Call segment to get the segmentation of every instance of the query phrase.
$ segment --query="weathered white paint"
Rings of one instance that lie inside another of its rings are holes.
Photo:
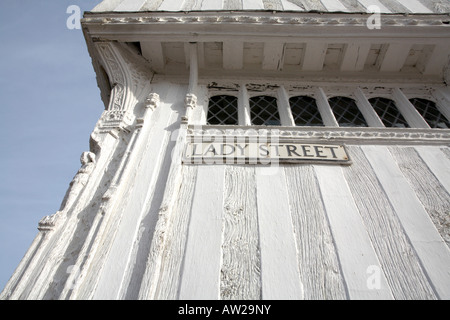
[[[399,88],[394,88],[392,96],[395,102],[398,109],[402,114],[411,127],[422,128],[430,128],[428,124],[422,117],[419,113],[404,94]]]
[[[381,13],[391,13],[391,10],[389,9],[382,3],[378,0],[358,0],[358,2],[362,4],[367,9],[371,6],[375,6],[379,8]]]
[[[399,218],[407,235],[425,270],[439,298],[447,300],[450,296],[450,274],[448,266],[450,266],[450,249],[447,247],[434,226],[429,216],[418,199],[393,159],[387,148],[383,147],[363,146],[364,153],[376,173],[379,180]]]
[[[202,3],[201,10],[221,10],[223,7],[223,0],[209,0],[207,1],[203,1]]]
[[[325,126],[335,127],[339,126],[333,113],[329,104],[328,99],[324,91],[321,87],[318,87],[315,91],[314,98],[315,96],[317,106],[321,115],[323,122]]]
[[[223,65],[224,69],[240,69],[243,67],[244,51],[244,43],[239,41],[223,41]]]
[[[365,96],[361,89],[362,88],[357,87],[354,93],[354,94],[357,104],[367,123],[369,127],[378,127],[382,128],[385,127],[383,123]]]
[[[339,0],[321,0],[322,3],[328,11],[340,11],[344,12],[348,10],[347,9]]]
[[[283,67],[283,59],[284,55],[285,45],[284,43],[265,43],[264,48],[262,67],[263,69],[268,70],[281,70]]]
[[[124,0],[113,10],[117,12],[134,11],[139,11],[142,7],[146,1],[147,0]]]
[[[180,11],[182,8],[185,1],[186,0],[179,1],[167,0],[163,0],[163,1],[159,7],[158,10],[161,11]]]
[[[262,0],[247,0],[243,1],[243,8],[244,10],[255,9],[264,9],[264,4]]]
[[[289,104],[289,97],[287,92],[284,86],[280,86],[277,91],[277,95],[278,99],[277,104],[280,117],[281,124],[284,126],[295,126],[295,122],[292,114],[290,105]]]
[[[415,148],[421,157],[425,162],[429,168],[444,187],[450,195],[450,161],[448,158],[444,157],[442,151],[437,147],[417,146]]]
[[[322,166],[316,165],[314,168],[320,187],[322,197],[330,225],[345,280],[346,286],[350,299],[392,299],[392,295],[389,288],[387,281],[383,273],[379,273],[379,278],[380,288],[375,290],[368,285],[371,267],[381,270],[381,265],[376,255],[364,224],[359,213],[345,178],[340,167]]]
[[[219,166],[212,165],[199,167],[198,172],[188,231],[188,237],[186,245],[182,275],[178,299],[218,299],[220,290],[219,286],[219,282],[221,263],[221,256],[223,204],[224,166]]]
[[[432,13],[432,11],[423,5],[420,1],[416,0],[395,0],[398,2],[408,9],[409,10],[414,13]]]
[[[249,101],[248,91],[244,83],[239,87],[238,104],[238,117],[239,125],[251,125],[251,117]]]
[[[256,169],[256,180],[258,217],[261,257],[261,267],[262,299],[266,300],[279,299],[286,300],[291,299],[295,300],[303,298],[303,286],[300,279],[299,269],[297,259],[297,250],[295,242],[292,222],[288,198],[288,192],[283,168],[260,167]]]
[[[306,45],[305,51],[303,59],[303,70],[310,71],[318,71],[322,70],[328,45],[325,43],[316,43],[308,42]]]
[[[401,70],[405,62],[405,61],[409,54],[411,46],[403,43],[390,43],[384,56],[380,67],[380,71],[387,72],[397,72]]]
[[[342,72],[343,71],[359,71],[363,70],[366,60],[370,50],[370,43],[350,43],[346,45],[340,68]]]

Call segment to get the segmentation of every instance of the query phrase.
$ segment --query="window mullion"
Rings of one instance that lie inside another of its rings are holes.
[[[239,125],[244,126],[250,126],[251,124],[251,116],[250,109],[248,92],[246,87],[245,84],[240,86],[238,101],[238,121]]]
[[[393,92],[393,98],[396,104],[398,109],[402,114],[408,123],[410,127],[419,128],[431,128],[425,120],[411,103],[401,90],[399,88],[395,88]]]
[[[381,127],[381,128],[385,127],[385,126],[378,115],[373,108],[361,89],[359,87],[355,90],[354,94],[357,104],[357,105],[364,117],[369,127]]]
[[[325,126],[334,127],[339,127],[339,125],[332,111],[330,106],[326,95],[322,88],[318,87],[315,92],[315,96],[316,102],[324,124]]]
[[[292,114],[289,102],[289,97],[286,90],[284,86],[280,86],[278,89],[277,93],[278,99],[278,109],[280,117],[281,125],[284,126],[295,126],[295,122]]]

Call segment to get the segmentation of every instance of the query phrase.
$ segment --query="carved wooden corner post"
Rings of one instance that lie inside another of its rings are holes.
[[[167,230],[171,229],[172,221],[171,213],[179,192],[182,181],[183,171],[183,163],[182,165],[183,153],[186,142],[188,125],[191,121],[193,109],[197,106],[197,97],[196,95],[198,83],[198,52],[197,43],[189,43],[190,51],[190,70],[189,85],[185,99],[186,114],[181,119],[180,127],[176,143],[172,155],[172,162],[168,177],[163,199],[159,212],[159,217],[155,229],[148,258],[146,264],[146,268],[139,294],[139,299],[154,299],[158,282],[159,274],[167,239]]]

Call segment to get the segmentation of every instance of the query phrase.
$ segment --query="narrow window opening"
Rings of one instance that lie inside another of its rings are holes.
[[[209,103],[207,122],[210,125],[238,125],[238,102],[237,98],[233,96],[223,95],[215,96],[210,98]]]
[[[409,100],[425,120],[431,128],[450,128],[450,123],[448,119],[439,111],[435,103],[429,100],[425,99],[418,98],[414,98]]]
[[[394,101],[390,99],[378,97],[374,98],[368,100],[386,127],[392,127],[405,128],[409,127],[407,122],[397,108]]]
[[[368,127],[367,123],[364,118],[356,103],[353,99],[345,97],[334,97],[329,99],[329,103],[332,110],[335,116],[336,120],[341,127]]]
[[[307,96],[297,96],[289,99],[289,102],[294,120],[296,126],[323,126],[324,124],[317,106],[315,99]]]
[[[281,123],[277,105],[277,99],[273,97],[267,96],[258,96],[250,99],[250,107],[252,123],[254,125],[281,125]]]

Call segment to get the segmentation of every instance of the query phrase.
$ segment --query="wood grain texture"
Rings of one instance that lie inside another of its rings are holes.
[[[413,147],[390,147],[389,150],[395,159],[399,167],[415,192],[425,209],[428,213],[440,234],[450,248],[450,195],[420,157]]]
[[[184,252],[187,240],[189,221],[195,186],[197,173],[197,166],[186,165],[183,170],[183,180],[174,209],[171,228],[168,232],[168,239],[162,259],[162,266],[155,295],[155,299],[160,300],[172,300],[177,298],[178,291],[181,279],[181,270]]]
[[[312,166],[306,166],[286,165],[284,168],[285,172],[287,187],[295,238],[297,243],[299,271],[303,285],[304,295],[304,299],[310,300],[317,299],[347,299],[345,287],[331,233],[327,220],[317,182]]]
[[[427,279],[432,283],[432,287],[438,299],[450,299],[450,275],[449,271],[450,261],[450,250],[441,237],[435,227],[429,215],[426,211],[409,183],[398,166],[387,147],[381,146],[362,146],[361,148],[368,160],[398,217],[407,236],[427,275]]]
[[[352,156],[353,164],[342,169],[347,180],[355,201],[381,265],[383,271],[386,277],[391,291],[395,299],[434,299],[435,295],[427,280],[426,275],[421,267],[420,262],[408,240],[403,228],[377,179],[375,174],[360,148],[352,145],[348,150]]]
[[[343,173],[342,168],[338,166],[320,165],[315,165],[314,168],[319,185],[324,205],[337,251],[349,298],[359,300],[392,299],[392,295],[388,287],[387,282],[382,272],[377,272],[377,285],[373,286],[371,275],[373,275],[375,270],[381,270],[378,258],[374,250],[365,226],[363,221],[360,215],[354,199]]]
[[[220,298],[225,300],[232,299],[261,299],[261,291],[260,256],[258,222],[256,196],[256,186],[255,171],[254,167],[249,167],[234,165],[226,167],[225,174],[224,197],[224,211],[222,253],[222,264],[220,278]]]
[[[300,278],[297,249],[294,233],[288,197],[288,189],[286,183],[285,174],[282,167],[264,167],[256,167],[257,198],[261,259],[262,299],[267,300],[281,299],[284,300],[297,300],[303,298],[303,290]]]
[[[196,181],[188,230],[188,235],[182,270],[182,277],[180,285],[178,299],[219,299],[220,295],[221,246],[222,242],[223,209],[224,166],[220,165],[203,165],[198,167],[197,181]]]

